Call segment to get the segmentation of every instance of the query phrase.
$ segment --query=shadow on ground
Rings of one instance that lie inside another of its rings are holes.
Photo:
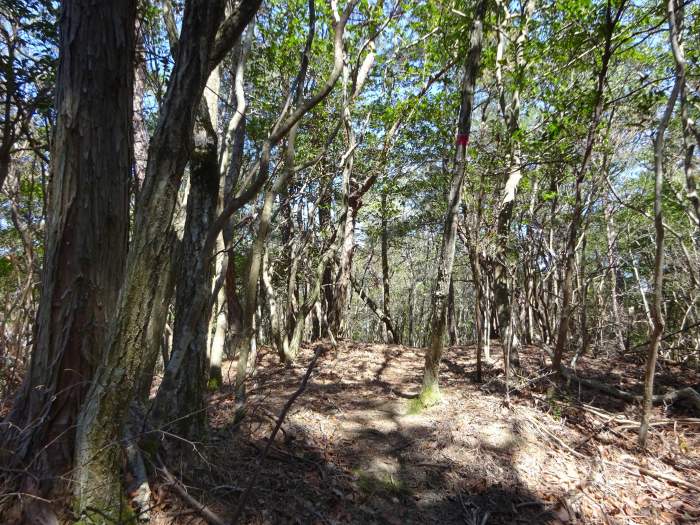
[[[263,466],[253,496],[246,506],[245,523],[310,523],[465,524],[555,523],[552,503],[543,501],[522,482],[517,465],[523,442],[519,429],[500,413],[493,418],[494,427],[487,425],[493,406],[484,406],[484,413],[470,414],[469,420],[484,419],[486,432],[465,432],[460,422],[459,404],[467,394],[459,391],[469,379],[464,365],[448,366],[444,381],[445,401],[439,407],[417,412],[414,397],[421,377],[422,357],[419,350],[400,346],[374,345],[354,346],[323,357],[305,393],[297,402],[278,435]],[[275,356],[262,351],[256,379],[251,384],[248,414],[241,425],[232,425],[234,409],[230,384],[212,396],[211,418],[213,425],[210,443],[199,448],[208,463],[195,468],[185,457],[179,473],[194,495],[202,498],[225,518],[230,517],[266,443],[275,417],[290,394],[296,389],[305,370],[303,365],[286,370],[275,363]],[[307,349],[299,363],[308,362],[311,353]]]

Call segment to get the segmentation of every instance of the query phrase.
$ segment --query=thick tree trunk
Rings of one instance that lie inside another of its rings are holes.
[[[167,366],[171,350],[173,346],[173,333],[171,332],[164,345],[164,332],[175,287],[175,282],[180,270],[182,258],[182,236],[183,226],[182,222],[169,232],[169,241],[164,248],[166,256],[170,259],[170,263],[165,266],[160,285],[155,296],[144,344],[148,345],[144,350],[145,358],[143,367],[137,379],[136,392],[136,402],[145,403],[149,400],[153,378],[153,371],[161,358],[163,367]],[[184,211],[179,210],[176,215]],[[183,207],[178,203],[178,207]]]
[[[108,323],[114,314],[126,259],[128,230],[128,185],[131,168],[131,135],[135,2],[130,0],[97,3],[79,0],[68,0],[62,4],[60,35],[60,58],[56,89],[57,118],[52,151],[50,203],[41,296],[30,368],[22,391],[8,420],[20,432],[10,437],[15,461],[20,464],[31,461],[32,470],[38,469],[49,484],[55,480],[50,476],[65,474],[73,465],[75,430],[78,414],[100,360]]]
[[[336,276],[333,294],[333,303],[330,309],[330,316],[329,321],[330,329],[336,338],[343,337],[346,329],[346,312],[350,296],[351,289],[350,289],[352,266],[355,244],[355,226],[357,209],[351,205],[346,208],[346,210],[341,250],[339,257],[338,271]]]
[[[442,244],[438,266],[437,280],[433,300],[430,340],[430,347],[426,349],[423,381],[420,396],[421,402],[425,405],[430,405],[439,401],[440,395],[438,379],[439,367],[443,351],[448,295],[455,253],[457,224],[465,175],[465,166],[471,123],[474,92],[480,64],[483,36],[483,22],[487,5],[486,0],[480,0],[475,10],[471,29],[470,46],[464,67],[461,88],[461,99],[460,112],[457,129],[456,150],[448,200],[448,206],[444,224]]]
[[[347,98],[347,85],[349,74],[346,67],[344,78],[346,93],[346,98],[343,116],[347,137],[347,151],[349,155],[344,156],[343,169],[343,200],[344,222],[342,232],[342,238],[338,264],[338,268],[333,291],[333,301],[329,308],[329,329],[337,339],[342,337],[345,331],[345,316],[351,290],[350,286],[351,282],[352,262],[355,245],[355,225],[360,203],[354,196],[355,183],[352,177],[354,161],[354,152],[356,145],[356,139],[350,118],[350,108]]]
[[[79,419],[77,442],[77,464],[75,490],[78,510],[96,509],[84,519],[88,522],[103,522],[105,514],[111,519],[120,507],[122,490],[120,477],[121,451],[119,440],[127,418],[129,405],[134,396],[138,377],[142,375],[150,361],[144,349],[153,347],[145,340],[162,276],[168,264],[169,233],[180,181],[191,151],[191,139],[197,107],[210,71],[220,60],[257,10],[260,0],[243,1],[225,24],[221,24],[225,1],[192,0],[186,2],[176,56],[159,122],[150,144],[146,176],[137,207],[134,232],[127,262],[126,276],[120,292],[117,310],[111,324],[106,353]],[[216,36],[220,25],[224,26],[217,40]]]
[[[206,237],[215,215],[220,181],[218,165],[216,136],[212,129],[208,134],[201,130],[197,133],[195,148],[190,161],[190,188],[187,204],[187,212],[182,244],[181,260],[185,262],[181,267],[178,275],[176,296],[172,351],[154,403],[153,418],[157,425],[189,440],[199,440],[206,431],[206,412],[204,404],[204,395],[206,383],[206,347],[210,316],[207,310],[196,316],[198,320],[188,343],[183,333],[191,328],[186,325],[191,316],[192,298],[201,289],[211,290],[213,253],[203,253]],[[210,261],[201,268],[194,266],[199,259]],[[212,301],[206,301],[205,310],[209,309]]]
[[[504,204],[498,218],[498,225],[497,229],[498,241],[494,262],[493,283],[494,308],[498,326],[498,333],[504,353],[504,363],[508,362],[508,366],[519,367],[519,341],[513,330],[510,278],[508,274],[510,267],[508,260],[510,226],[514,201],[511,200]]]

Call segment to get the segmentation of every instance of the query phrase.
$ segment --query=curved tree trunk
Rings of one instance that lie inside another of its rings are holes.
[[[240,305],[237,300],[233,248],[233,230],[230,219],[217,239],[217,264],[215,280],[220,287],[217,297],[215,334],[209,352],[209,387],[214,390],[221,386],[223,380],[221,370],[225,344],[228,336],[229,340],[234,340],[240,332]],[[219,168],[221,176],[220,203],[219,212],[223,209],[225,197],[235,188],[239,178],[243,159],[243,149],[245,138],[245,120],[246,102],[244,88],[244,73],[254,31],[254,23],[250,24],[236,50],[235,57],[232,101],[235,105],[235,112],[229,120],[220,157]]]
[[[677,68],[675,83],[660,121],[654,141],[654,166],[655,182],[654,215],[655,239],[655,251],[653,281],[653,298],[650,309],[651,318],[650,329],[650,340],[648,345],[644,378],[644,389],[641,420],[639,434],[639,443],[641,447],[646,447],[651,416],[655,370],[658,352],[665,324],[663,309],[664,247],[664,233],[662,196],[664,177],[663,156],[666,130],[670,121],[679,93],[682,88],[683,77]],[[667,6],[671,37],[674,38],[675,12],[675,0],[668,0]]]

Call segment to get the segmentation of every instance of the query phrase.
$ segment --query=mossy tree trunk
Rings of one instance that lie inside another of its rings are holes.
[[[121,508],[122,490],[120,471],[122,452],[119,440],[127,419],[129,406],[134,397],[138,380],[151,362],[145,350],[151,352],[158,346],[148,344],[149,325],[162,277],[168,264],[171,223],[181,179],[192,149],[192,135],[197,108],[210,72],[230,49],[259,7],[260,0],[242,1],[223,24],[225,1],[190,0],[185,3],[180,36],[176,51],[175,62],[157,126],[150,144],[146,176],[139,200],[124,282],[121,288],[117,309],[111,325],[105,355],[80,416],[77,435],[75,492],[77,510],[85,513],[87,522],[100,523],[106,520],[100,513],[119,519],[114,513]]]
[[[440,400],[439,381],[439,368],[444,346],[444,338],[447,321],[447,312],[449,291],[455,254],[458,216],[461,203],[466,167],[467,148],[469,140],[475,87],[480,65],[483,37],[483,23],[487,4],[486,0],[479,0],[475,10],[472,24],[469,50],[464,64],[461,85],[461,100],[457,131],[456,148],[443,231],[442,245],[439,257],[437,279],[433,299],[429,346],[426,350],[424,372],[420,400],[425,406],[434,404]]]

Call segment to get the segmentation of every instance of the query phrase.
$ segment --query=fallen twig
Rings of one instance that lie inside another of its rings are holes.
[[[656,471],[637,465],[628,465],[600,458],[602,463],[610,466],[619,468],[632,475],[639,477],[642,475],[646,475],[667,481],[691,490],[695,492],[700,492],[700,487],[672,475]],[[527,418],[534,427],[544,434],[551,438],[561,447],[575,456],[581,458],[586,458],[585,455],[575,450],[554,434],[531,418]]]
[[[609,429],[611,424],[616,420],[617,416],[613,416],[608,419],[596,429],[592,432],[583,440],[574,446],[574,450],[577,450],[587,443],[599,434]]]
[[[180,496],[184,500],[199,513],[210,523],[214,525],[228,525],[226,521],[222,519],[219,515],[214,512],[206,505],[202,503],[192,496],[188,492],[182,484],[167,468],[161,461],[160,463],[159,469],[166,480]]]
[[[258,458],[257,465],[250,477],[249,481],[244,491],[239,500],[231,521],[234,524],[238,523],[247,501],[251,493],[262,467],[262,465],[287,414],[293,404],[305,389],[312,372],[319,358],[326,349],[325,347],[318,346],[310,363],[299,387],[286,402],[278,417],[274,428],[268,439],[267,444]]]
[[[671,419],[659,420],[651,422],[649,426],[653,427],[679,424],[686,425],[700,425],[700,418],[683,418],[679,419]],[[629,429],[638,429],[640,423],[633,421],[624,419],[617,421],[622,424],[613,429],[617,431]]]
[[[639,466],[634,465],[634,468],[638,469],[640,473],[649,476],[671,482],[675,484],[696,492],[700,492],[700,487],[672,475],[656,471]]]

